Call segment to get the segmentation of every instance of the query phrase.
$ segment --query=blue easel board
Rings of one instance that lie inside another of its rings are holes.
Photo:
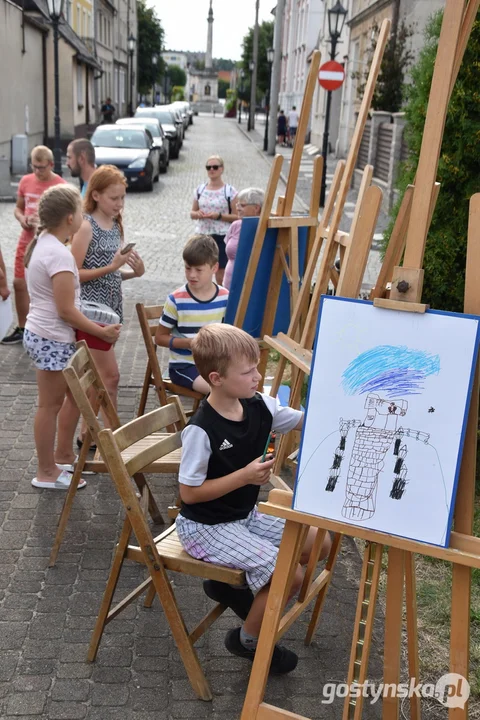
[[[257,268],[244,322],[242,328],[254,337],[260,337],[278,234],[278,229],[267,229]],[[243,287],[257,227],[260,218],[244,218],[242,224],[225,318],[226,323],[233,324]],[[287,278],[283,276],[273,331],[274,335],[288,331],[291,310],[290,305],[290,290]],[[303,274],[307,244],[307,227],[300,227],[298,231],[299,253],[299,273]]]

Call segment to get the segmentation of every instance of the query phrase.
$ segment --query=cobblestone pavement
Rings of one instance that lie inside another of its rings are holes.
[[[48,569],[48,558],[64,496],[30,487],[36,466],[32,428],[36,399],[34,374],[20,346],[0,347],[0,718],[64,720],[179,720],[183,718],[233,719],[239,717],[248,681],[249,665],[227,653],[222,642],[226,631],[237,623],[235,617],[228,611],[198,644],[199,656],[215,695],[212,703],[196,701],[157,601],[148,611],[138,601],[107,627],[95,664],[87,664],[85,660],[90,634],[98,611],[123,513],[108,476],[89,476],[87,488],[78,494],[56,567]],[[125,215],[128,240],[135,240],[148,268],[145,278],[125,284],[125,326],[117,348],[122,372],[119,409],[123,422],[134,417],[146,362],[134,309],[135,302],[158,303],[183,280],[181,249],[192,227],[188,215],[194,188],[203,179],[203,165],[209,153],[220,152],[226,163],[226,179],[238,188],[266,183],[270,166],[229,120],[198,117],[188,132],[180,159],[171,163],[167,177],[163,176],[152,194],[128,194]],[[356,547],[346,540],[314,642],[307,648],[303,643],[308,614],[288,631],[285,642],[300,655],[300,662],[291,676],[269,680],[267,699],[311,718],[341,718],[342,699],[331,705],[321,703],[323,683],[344,680],[347,670],[360,561]],[[188,625],[204,616],[209,603],[197,579],[173,575],[172,580]],[[10,276],[18,230],[11,204],[0,205],[3,250]],[[176,477],[150,477],[161,510],[173,501],[176,491]],[[128,592],[144,578],[138,567],[126,567],[119,581],[119,594]],[[373,651],[370,678],[379,670],[378,652]],[[368,717],[380,717],[380,706],[368,709]]]

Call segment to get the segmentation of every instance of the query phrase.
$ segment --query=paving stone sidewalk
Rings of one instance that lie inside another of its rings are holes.
[[[35,490],[30,483],[36,469],[33,434],[36,393],[34,373],[20,346],[0,347],[0,718],[65,720],[179,720],[183,718],[238,719],[249,679],[249,664],[227,653],[222,642],[226,631],[237,624],[234,614],[227,612],[198,644],[199,655],[215,697],[210,704],[195,699],[158,602],[147,611],[139,600],[107,627],[95,664],[85,662],[90,635],[99,607],[123,515],[109,476],[87,477],[87,486],[77,497],[56,567],[48,569],[48,559],[64,495]],[[128,238],[135,239],[148,268],[145,278],[125,284],[125,323],[118,349],[121,371],[119,410],[123,422],[133,418],[138,404],[146,361],[135,312],[135,302],[158,303],[183,280],[181,249],[192,228],[188,215],[194,188],[203,178],[205,158],[214,151],[225,156],[227,181],[239,188],[266,184],[269,166],[230,120],[199,117],[188,133],[180,160],[173,163],[152,194],[128,194],[125,221]],[[313,644],[307,648],[302,644],[310,614],[300,619],[288,632],[284,641],[301,657],[297,669],[287,677],[269,679],[266,699],[310,718],[341,718],[343,701],[322,705],[324,683],[342,681],[346,678],[361,559],[353,542],[346,540]],[[172,582],[189,627],[203,616],[210,605],[199,580],[172,574]],[[1,205],[2,248],[10,272],[19,225],[12,219],[13,205]],[[153,476],[149,478],[162,511],[175,499],[176,477]],[[141,569],[128,565],[119,580],[118,595],[128,592],[145,578]],[[371,664],[371,677],[379,673],[380,634],[376,632]],[[368,718],[381,717],[380,704],[368,709]]]

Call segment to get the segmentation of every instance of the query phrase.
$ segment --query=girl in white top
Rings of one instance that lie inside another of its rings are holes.
[[[236,198],[237,192],[233,186],[224,183],[222,176],[224,168],[223,159],[217,155],[213,155],[208,158],[206,165],[208,176],[208,181],[198,186],[195,191],[193,204],[190,214],[191,218],[197,221],[195,227],[197,233],[210,235],[217,244],[219,251],[219,268],[216,274],[217,284],[222,285],[227,259],[225,248],[225,237],[230,227],[231,223],[238,219],[236,212]]]
[[[82,222],[81,197],[77,189],[66,184],[50,188],[42,195],[38,207],[39,225],[36,237],[25,255],[27,285],[30,297],[30,307],[26,322],[23,343],[27,353],[35,364],[38,390],[38,408],[34,423],[34,432],[38,461],[37,477],[32,480],[33,487],[68,490],[71,478],[72,464],[75,458],[72,448],[79,412],[68,389],[62,372],[75,351],[75,327],[111,343],[118,340],[120,325],[102,327],[87,319],[80,311],[80,289],[78,273],[74,258],[65,246],[66,241],[78,230]],[[54,449],[58,416],[58,440],[56,453]],[[85,482],[81,481],[78,487],[85,487]]]

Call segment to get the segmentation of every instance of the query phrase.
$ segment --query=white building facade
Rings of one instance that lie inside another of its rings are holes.
[[[283,23],[281,80],[279,100],[280,108],[287,113],[294,106],[300,111],[312,53],[316,49],[321,49],[321,64],[331,59],[331,47],[328,24],[328,10],[335,4],[336,0],[286,0],[285,11]],[[323,134],[327,93],[317,84],[313,99],[311,115],[309,120],[310,142],[321,148]],[[344,87],[332,93],[329,140],[332,150],[336,146],[339,136],[342,102]],[[342,34],[337,43],[336,60],[343,64],[343,57],[348,51],[348,27],[345,23]],[[344,0],[343,5],[348,12],[351,0]]]

